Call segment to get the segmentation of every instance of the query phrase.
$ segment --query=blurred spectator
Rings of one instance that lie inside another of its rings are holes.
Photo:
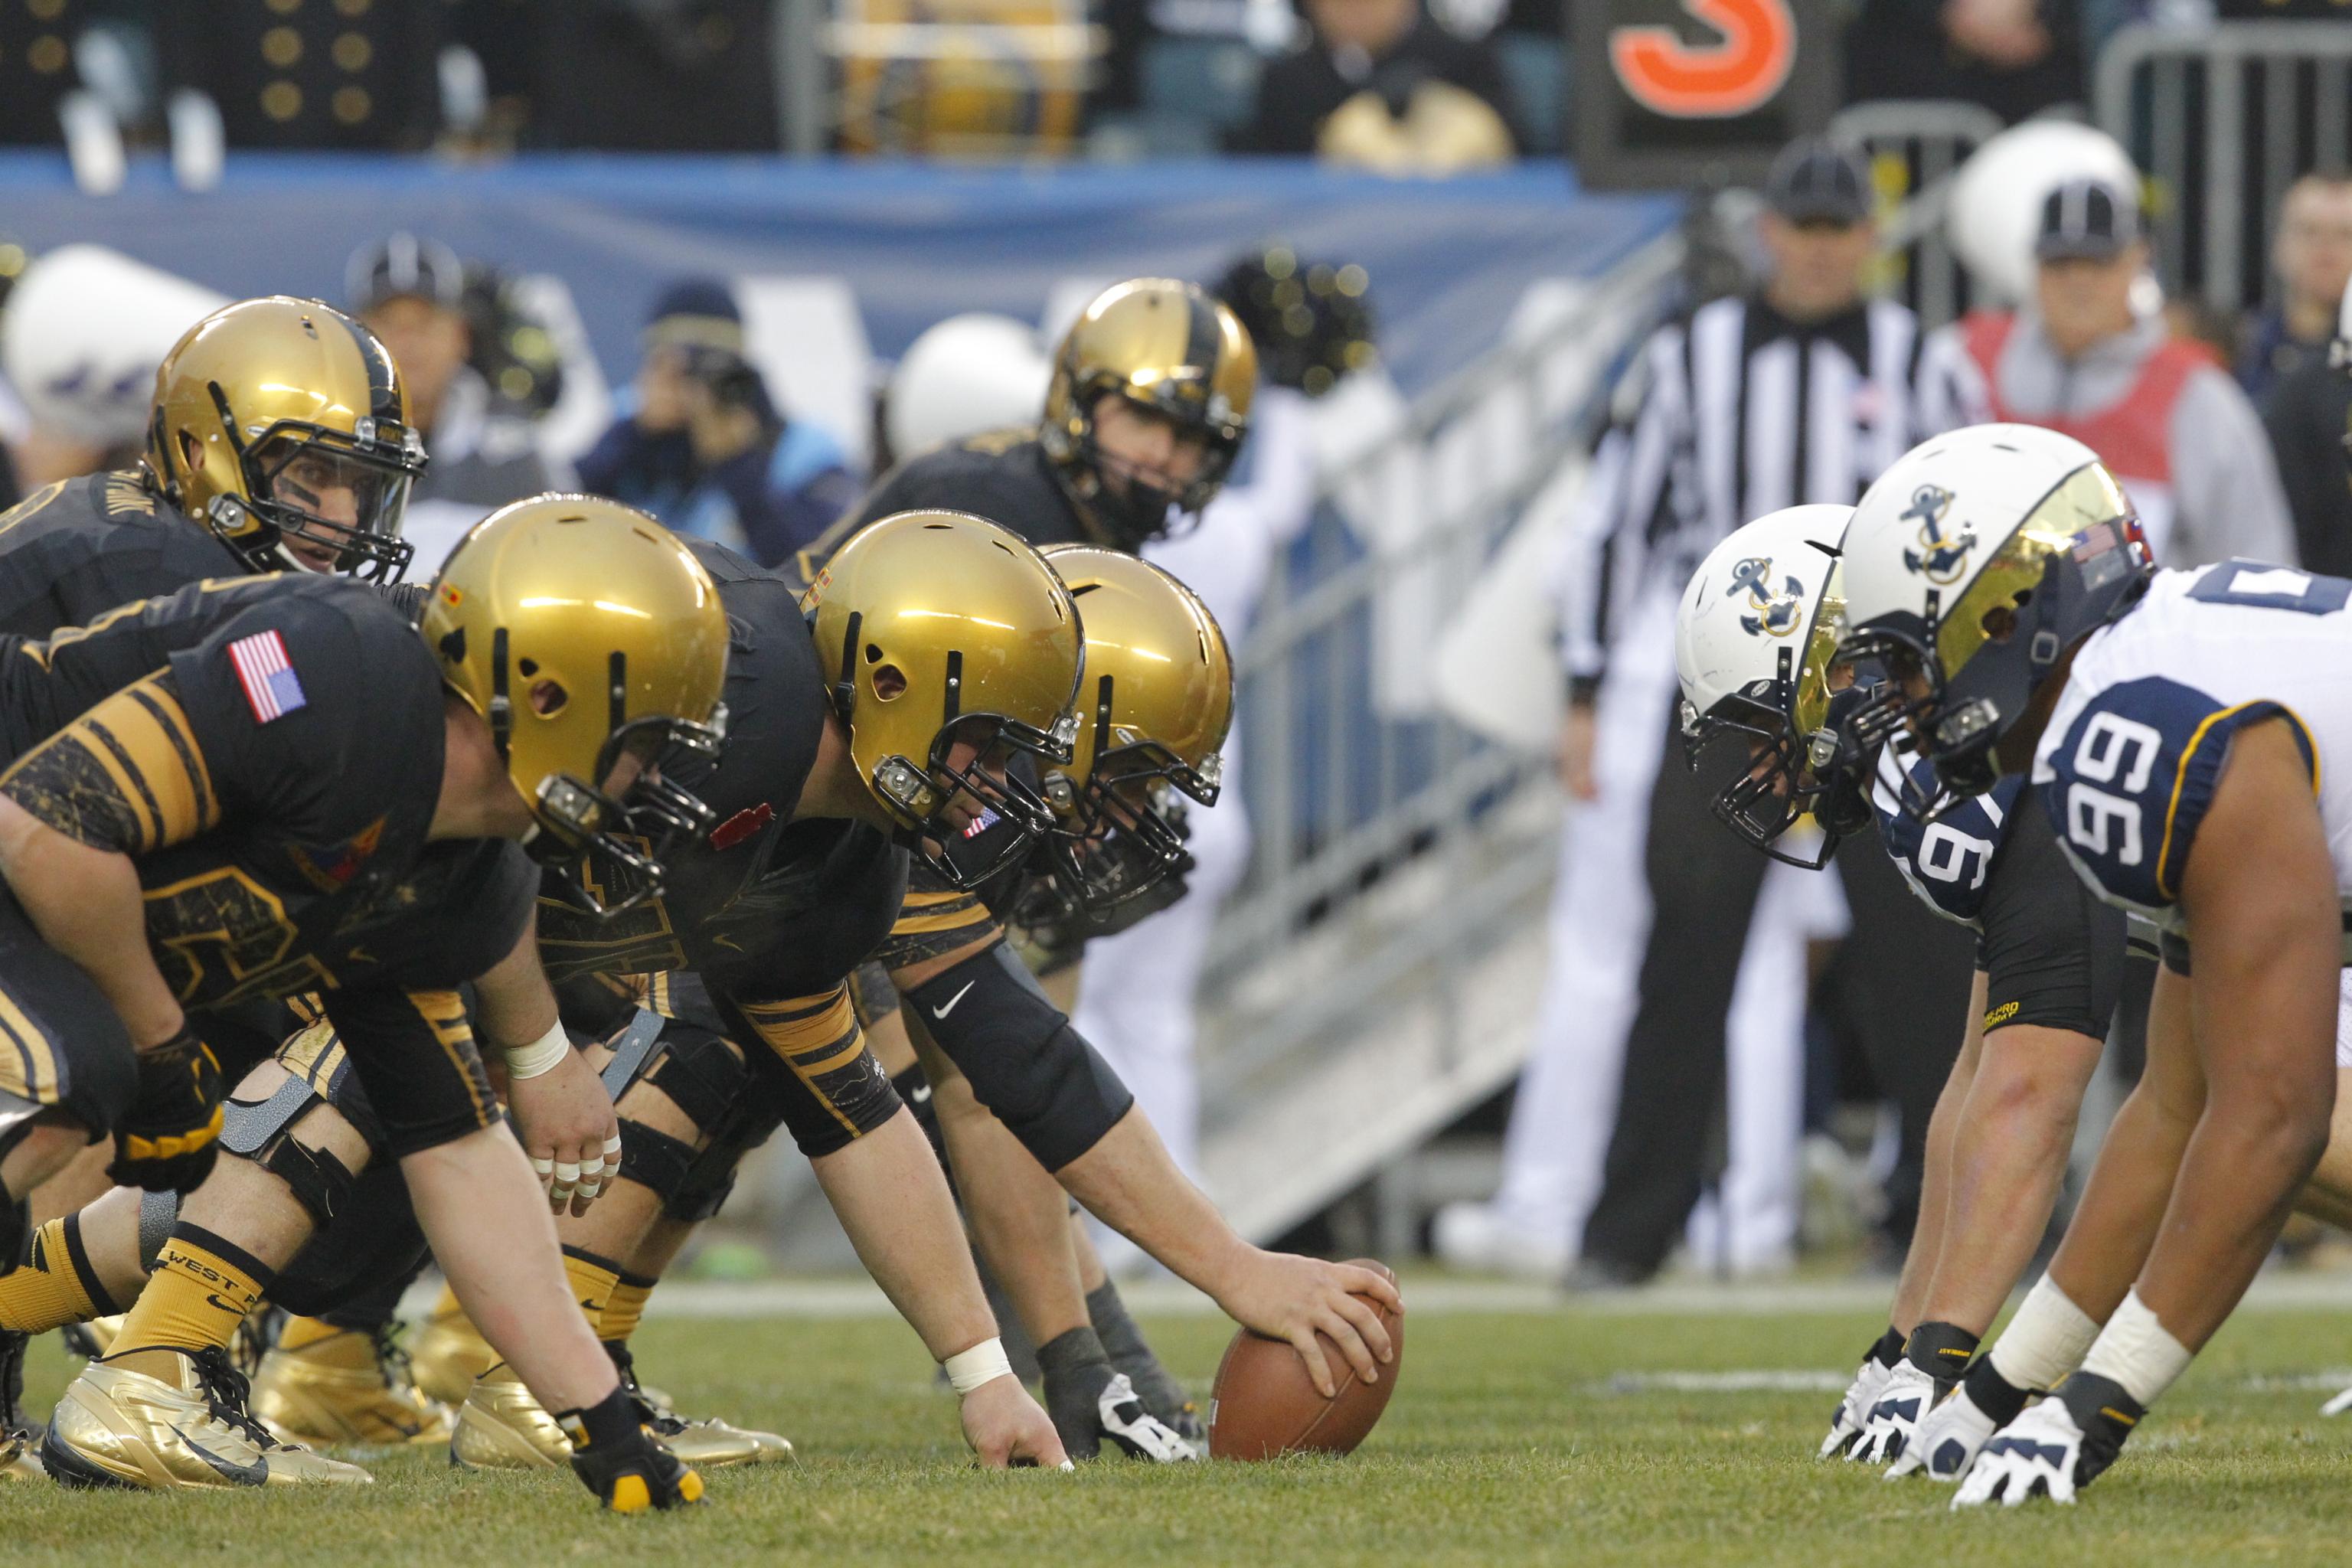
[[[2046,109],[2083,101],[2086,96],[2081,20],[2075,0],[1864,0],[1846,33],[1847,101],[1898,100],[1958,100],[1984,105],[2012,124]]]
[[[1552,913],[1550,973],[1507,1141],[1504,1183],[1493,1204],[1448,1209],[1436,1233],[1441,1251],[1456,1263],[1528,1268],[1582,1253],[1573,1282],[1601,1286],[1648,1279],[1678,1240],[1709,1176],[1724,1171],[1724,1259],[1743,1271],[1783,1262],[1794,1245],[1805,946],[1799,921],[1756,912],[1806,889],[1712,819],[1707,786],[1680,761],[1672,658],[1674,606],[1697,558],[1745,521],[1795,503],[1853,504],[1876,475],[1923,437],[1970,421],[1977,411],[1957,398],[1974,380],[1902,305],[1863,294],[1877,244],[1868,171],[1853,151],[1808,139],[1787,148],[1772,167],[1760,233],[1771,267],[1760,289],[1712,301],[1655,332],[1625,379],[1571,522],[1562,616],[1570,701],[1558,763],[1570,801]],[[1910,895],[1886,856],[1859,846],[1834,861],[1853,922],[1840,1011],[1900,1116],[1902,1154],[1890,1186],[1892,1241],[1906,1242],[1916,1209],[1928,1120],[1958,1038],[1918,1020],[1958,1018],[1969,990],[1969,944]]]
[[[2275,454],[2297,534],[2301,564],[2309,571],[2352,577],[2352,282],[2342,293],[2331,352],[2311,353],[2276,382],[2263,407],[2263,419]]]
[[[1515,111],[1502,68],[1486,44],[1466,42],[1429,20],[1419,0],[1303,0],[1310,34],[1293,53],[1268,65],[1260,81],[1255,116],[1236,139],[1234,151],[1263,153],[1304,154],[1391,172],[1441,173],[1504,162],[1516,151]]]
[[[2289,187],[2282,201],[2271,257],[2279,285],[2278,300],[2250,322],[2238,362],[2239,380],[2259,405],[2275,381],[2315,354],[2323,356],[2334,328],[2337,305],[2352,275],[2352,174],[2338,172],[2307,172]]]
[[[2139,308],[2134,297],[2147,293],[2148,252],[2136,205],[2118,189],[2095,178],[2061,183],[2045,199],[2037,235],[2034,304],[2022,311],[1974,311],[1957,326],[1996,417],[2060,429],[2090,446],[2125,484],[2159,563],[2183,567],[2235,555],[2291,563],[2295,542],[2277,470],[2255,412],[2237,384],[2204,344],[2173,336],[2160,310]]]
[[[353,254],[347,266],[346,292],[349,310],[384,341],[404,377],[415,424],[425,437],[429,466],[412,491],[404,533],[417,549],[409,574],[419,580],[430,574],[467,530],[494,508],[551,489],[555,479],[537,448],[531,424],[501,405],[486,381],[468,363],[474,346],[465,307],[465,268],[459,258],[445,244],[398,232]]]
[[[676,284],[658,300],[643,335],[644,361],[621,417],[577,465],[583,488],[641,507],[680,532],[718,540],[772,565],[811,542],[859,499],[861,488],[835,437],[811,423],[791,420],[775,405],[758,369],[747,360],[740,311],[725,282],[706,278]]]
[[[251,0],[172,0],[152,8],[155,47],[167,89],[194,89],[209,96],[219,108],[227,142],[231,147],[324,149],[418,149],[433,143],[441,120],[437,65],[444,37],[446,0],[374,0],[368,4],[256,4]]]

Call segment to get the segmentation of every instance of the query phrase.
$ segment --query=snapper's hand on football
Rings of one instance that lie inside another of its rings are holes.
[[[1334,1342],[1358,1376],[1367,1383],[1380,1382],[1380,1366],[1394,1358],[1393,1345],[1368,1296],[1402,1315],[1404,1307],[1393,1279],[1355,1265],[1331,1263],[1295,1255],[1254,1249],[1255,1255],[1239,1273],[1238,1281],[1219,1299],[1219,1305],[1237,1322],[1263,1335],[1289,1342],[1299,1352],[1317,1392],[1329,1399],[1339,1392],[1336,1373],[1318,1339],[1318,1331]]]
[[[1074,1468],[1051,1419],[1017,1378],[1008,1373],[974,1387],[961,1401],[961,1417],[966,1439],[983,1468]]]
[[[557,1213],[584,1214],[601,1191],[611,1184],[618,1161],[619,1124],[612,1099],[594,1069],[574,1050],[544,1074],[509,1080],[508,1099],[520,1141]]]

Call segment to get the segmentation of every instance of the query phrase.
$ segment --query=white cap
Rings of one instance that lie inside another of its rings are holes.
[[[899,359],[890,377],[885,421],[893,454],[900,461],[929,447],[993,429],[1036,424],[1041,417],[1051,373],[1050,358],[1031,327],[1006,316],[976,312],[947,318],[922,332]]]

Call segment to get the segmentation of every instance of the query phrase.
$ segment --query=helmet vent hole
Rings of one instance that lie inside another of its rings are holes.
[[[865,658],[867,663],[871,664],[879,663],[883,656],[878,646],[870,643],[866,646],[865,652]]]
[[[518,666],[519,673],[528,679],[538,674],[539,667],[536,660],[526,658],[519,661]]]
[[[535,682],[529,689],[529,700],[533,712],[541,717],[552,717],[562,710],[569,701],[568,692],[561,683],[552,679],[542,679]]]
[[[908,681],[902,671],[895,665],[884,664],[873,668],[870,677],[871,686],[877,699],[883,701],[894,700],[907,690]]]

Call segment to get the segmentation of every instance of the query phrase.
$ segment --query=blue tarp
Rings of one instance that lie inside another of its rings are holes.
[[[633,371],[636,324],[657,289],[683,272],[835,274],[850,281],[875,351],[893,357],[930,321],[961,310],[992,310],[1035,321],[1056,279],[1159,273],[1211,279],[1244,247],[1278,235],[1309,256],[1360,262],[1370,270],[1389,369],[1409,394],[1469,362],[1493,342],[1531,280],[1597,274],[1675,221],[1677,198],[1581,193],[1561,165],[1544,164],[1442,182],[1388,180],[1285,161],[983,168],[829,161],[543,154],[478,167],[425,159],[328,154],[232,156],[220,187],[199,195],[175,190],[159,159],[136,162],[124,191],[101,200],[79,194],[57,154],[0,153],[0,232],[39,249],[75,240],[100,242],[235,296],[276,290],[337,299],[352,248],[397,227],[432,235],[468,256],[567,279],[608,374]]]

